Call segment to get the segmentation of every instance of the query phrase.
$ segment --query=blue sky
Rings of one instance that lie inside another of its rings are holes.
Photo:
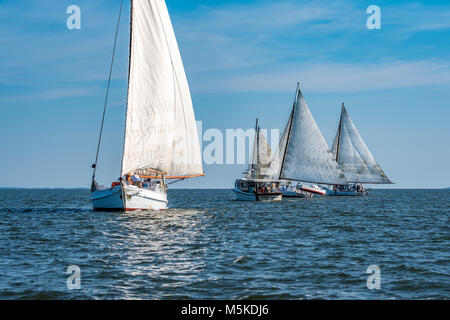
[[[265,128],[284,128],[298,80],[302,83],[303,92],[321,130],[330,145],[337,128],[341,103],[345,102],[349,113],[375,157],[390,178],[396,182],[395,188],[439,188],[450,185],[450,40],[450,4],[438,1],[194,1],[167,0],[191,88],[197,119],[203,121],[203,129],[252,128],[257,116]],[[39,187],[89,187],[91,173],[90,166],[94,158],[119,1],[106,0],[36,1],[0,1],[0,186]],[[122,148],[128,53],[128,17],[129,3],[125,0],[125,12],[120,30],[117,60],[114,69],[111,95],[100,162],[99,180],[106,184],[117,178]],[[182,187],[205,188],[231,188],[244,167],[237,165],[205,166],[206,177],[178,185]],[[82,30],[66,29],[66,8],[73,4],[80,5],[82,12]],[[381,8],[382,30],[368,30],[366,26],[366,8],[373,3]]]

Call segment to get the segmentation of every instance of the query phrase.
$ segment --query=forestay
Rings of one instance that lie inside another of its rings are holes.
[[[149,169],[164,173],[168,176],[194,176],[203,174],[202,161],[194,113],[188,84],[178,46],[165,2],[161,0],[133,0],[132,4],[131,19],[131,39],[128,96],[124,150],[122,165],[122,175],[135,172],[144,172]]]
[[[380,167],[364,142],[349,116],[343,104],[342,109],[341,120],[337,134],[335,138],[332,151],[339,167],[345,175],[348,182],[378,184],[390,184],[391,182]]]

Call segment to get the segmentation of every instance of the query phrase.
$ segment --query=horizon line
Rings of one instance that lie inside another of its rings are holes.
[[[4,187],[0,186],[0,190],[91,190],[87,187]],[[412,187],[410,188],[372,188],[372,190],[443,190],[450,189],[450,187],[444,187],[422,188],[416,188]],[[230,187],[231,188],[173,188],[167,190],[231,190],[234,188]]]

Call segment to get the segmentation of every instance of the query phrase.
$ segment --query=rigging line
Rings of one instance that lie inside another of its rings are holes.
[[[249,169],[250,174],[251,172],[251,177],[253,177],[257,167],[257,156],[258,150],[257,152],[258,140],[258,132],[259,118],[256,119],[255,130],[255,134],[254,143],[252,151],[251,160],[251,169]]]
[[[184,181],[186,179],[180,179],[169,183],[166,184],[169,185],[170,185]],[[192,180],[191,178],[190,180]]]
[[[259,119],[257,119],[256,139],[257,144],[256,145],[256,167],[257,175],[260,176],[260,153],[260,140],[259,136],[260,130],[259,123]]]
[[[101,127],[100,131],[98,144],[97,148],[95,164],[93,166],[94,171],[92,181],[94,185],[95,176],[98,162],[98,160],[99,154],[103,132],[105,117],[109,94],[111,81],[112,73],[115,57],[117,42],[122,11],[123,5],[123,0],[121,0],[118,20],[115,33],[115,37],[112,56],[110,68],[109,73],[108,82],[105,100],[102,118]]]

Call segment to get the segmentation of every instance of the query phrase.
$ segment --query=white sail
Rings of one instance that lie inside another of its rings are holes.
[[[169,176],[184,176],[189,177],[203,174],[202,161],[194,113],[189,88],[182,61],[168,11],[164,0],[132,0],[130,64],[124,151],[122,165],[122,175],[135,172],[157,171]]]
[[[263,179],[267,177],[268,169],[271,163],[271,148],[270,148],[267,140],[259,126],[257,121],[257,124],[255,138],[252,155],[252,163],[250,164],[251,174],[251,179]]]
[[[253,147],[251,155],[251,161],[250,161],[248,169],[246,173],[247,173],[248,178],[252,178],[253,174],[255,171],[257,164],[257,150],[258,136],[257,134],[259,126],[259,121],[257,118],[256,123],[255,132],[254,136]]]
[[[256,171],[257,179],[259,178],[263,179],[267,177],[267,171],[270,166],[271,158],[271,148],[270,148],[267,140],[262,131],[259,128],[258,133],[258,148],[257,169]]]
[[[299,88],[298,88],[292,123],[281,172],[281,179],[333,185],[338,184],[345,183],[345,179],[338,168],[332,154],[313,117]]]
[[[279,143],[277,150],[273,152],[271,162],[269,167],[266,172],[267,177],[277,180],[280,179],[281,174],[281,170],[282,164],[286,149],[289,135],[292,121],[293,118],[294,108],[291,113],[284,131]]]
[[[390,184],[391,182],[380,167],[364,142],[349,116],[343,104],[340,125],[333,146],[333,154],[340,168],[349,182],[356,183]]]

